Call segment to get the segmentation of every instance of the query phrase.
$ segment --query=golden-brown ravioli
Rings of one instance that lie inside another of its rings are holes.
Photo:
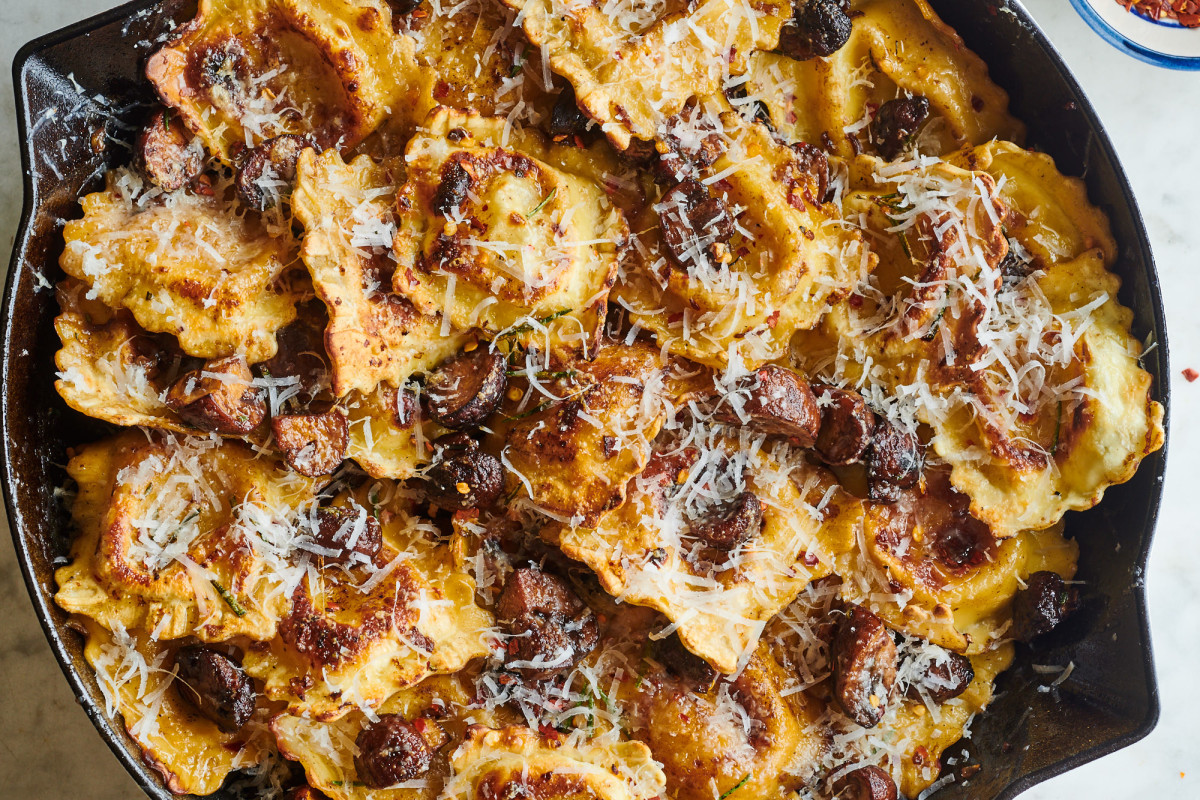
[[[181,699],[174,684],[178,681],[171,670],[171,648],[150,639],[145,633],[128,633],[121,627],[111,632],[90,619],[82,618],[77,622],[86,629],[84,656],[94,669],[110,715],[120,714],[125,728],[141,750],[143,760],[161,776],[171,791],[183,795],[208,795],[217,791],[231,771],[256,765],[270,742],[261,740],[262,724],[252,720],[243,730],[233,733],[222,733],[215,723],[198,714],[193,707]]]
[[[542,535],[594,570],[607,591],[625,602],[656,608],[675,624],[685,646],[724,673],[733,673],[752,650],[768,620],[795,597],[809,581],[830,574],[834,555],[851,547],[858,506],[823,469],[806,465],[785,452],[750,446],[752,433],[704,429],[700,436],[684,436],[682,445],[659,444],[647,468],[630,482],[627,501],[591,527],[553,523],[542,530]],[[707,548],[691,534],[690,521],[712,503],[712,496],[731,496],[743,491],[754,492],[762,506],[762,530],[728,554]]]
[[[256,215],[246,213],[225,197],[227,187],[215,187],[211,197],[185,190],[167,194],[146,188],[134,173],[120,170],[109,173],[107,190],[83,197],[83,219],[68,222],[63,233],[67,244],[59,262],[65,272],[89,285],[89,298],[98,298],[113,308],[127,308],[141,326],[149,332],[174,334],[183,352],[201,358],[217,358],[241,353],[252,363],[270,358],[276,351],[275,332],[295,318],[297,302],[303,289],[291,268],[296,262],[296,243],[288,231],[269,231]]]
[[[521,12],[522,24],[531,42],[548,54],[549,67],[572,82],[578,104],[593,118],[616,146],[624,151],[634,137],[649,141],[657,137],[661,123],[682,109],[689,99],[719,94],[729,76],[745,72],[747,56],[757,49],[771,49],[777,44],[781,27],[791,13],[791,4],[773,1],[753,4],[722,0],[688,4],[672,0],[595,5],[567,0],[504,0],[511,7]]]
[[[535,391],[526,402],[544,410],[523,417],[509,427],[502,454],[512,490],[523,493],[541,513],[584,526],[594,526],[603,514],[625,502],[627,483],[647,465],[651,445],[675,399],[668,397],[660,351],[647,345],[607,344],[600,349],[594,360],[567,362],[564,379],[550,382],[545,395]]]
[[[933,116],[918,140],[920,151],[943,156],[965,145],[980,145],[995,137],[1021,142],[1025,126],[1008,114],[1008,95],[990,80],[985,62],[967,48],[956,32],[944,24],[925,0],[853,0],[853,33],[845,46],[827,58],[798,61],[778,53],[758,52],[750,56],[748,94],[763,98],[775,128],[792,140],[820,144],[828,140],[836,154],[849,159],[864,147],[873,148],[870,124],[879,105],[898,97],[917,95],[928,98]]]
[[[567,738],[552,731],[542,735],[527,728],[514,726],[497,730],[474,725],[467,733],[466,739],[451,758],[452,773],[441,796],[455,800],[483,800],[494,797],[525,796],[546,800],[586,797],[598,800],[653,800],[665,791],[664,774],[641,742],[624,742],[569,744]]]
[[[591,350],[597,342],[620,253],[629,235],[622,215],[597,184],[556,164],[555,149],[574,150],[550,145],[535,131],[511,135],[504,120],[441,109],[436,110],[406,150],[408,179],[398,195],[399,229],[395,239],[395,289],[427,314],[441,313],[455,329],[479,328],[491,335],[508,334],[548,349]]]
[[[402,386],[414,372],[428,370],[459,350],[466,338],[442,323],[441,317],[420,313],[409,301],[391,292],[394,263],[391,251],[395,223],[392,211],[398,186],[404,180],[402,167],[378,163],[363,155],[346,164],[334,150],[318,154],[308,149],[299,158],[292,208],[305,229],[301,255],[309,269],[315,289],[328,308],[330,320],[325,339],[332,366],[334,393],[340,397],[353,390],[369,395],[384,380],[393,387]]]
[[[81,283],[69,280],[58,285],[57,296],[61,311],[54,324],[63,347],[55,355],[58,378],[54,386],[69,406],[89,416],[119,425],[161,428],[182,433],[191,430],[168,409],[160,396],[161,390],[149,373],[139,350],[140,343],[150,339],[126,310],[115,312],[97,301],[88,301],[82,296],[86,290]]]
[[[715,263],[709,258],[697,258],[681,265],[664,246],[662,215],[670,212],[671,196],[659,197],[634,224],[639,240],[615,295],[636,323],[654,332],[663,348],[718,368],[737,360],[754,367],[783,355],[794,332],[815,326],[832,302],[836,302],[873,269],[876,259],[865,247],[860,235],[839,219],[836,207],[819,203],[817,185],[792,149],[777,141],[763,125],[745,122],[733,112],[723,113],[725,152],[701,175],[708,194],[723,200],[735,218],[735,232],[728,242],[717,242],[731,257],[730,263]],[[691,234],[700,250],[713,234],[702,229]]]
[[[375,498],[371,487],[358,494],[380,519],[385,543],[371,570],[334,568],[312,573],[295,589],[287,615],[279,622],[279,636],[268,645],[248,652],[245,661],[246,672],[264,681],[267,697],[288,703],[289,712],[327,721],[339,718],[355,708],[376,709],[396,691],[417,683],[430,674],[459,671],[472,659],[488,654],[485,635],[492,624],[491,615],[474,604],[474,580],[454,569],[449,547],[434,543],[432,525],[406,513],[403,493]]]
[[[402,115],[414,105],[417,70],[411,38],[393,35],[390,6],[380,0],[201,0],[196,17],[148,60],[146,73],[166,105],[178,111],[186,125],[222,160],[233,161],[240,147],[253,147],[279,134],[306,134],[319,147],[352,148],[374,130],[387,115]]]
[[[71,547],[72,563],[56,571],[56,602],[67,611],[91,617],[106,628],[151,631],[162,641],[193,635],[204,641],[222,641],[238,635],[261,641],[272,637],[288,603],[288,570],[278,559],[279,537],[288,538],[296,509],[312,500],[314,484],[240,442],[134,430],[79,448],[66,469],[79,488],[71,512],[78,534]]]
[[[438,797],[449,770],[449,757],[464,737],[469,723],[492,722],[494,715],[483,710],[467,710],[474,697],[469,675],[461,673],[454,675],[433,675],[416,685],[396,692],[378,710],[378,714],[395,714],[419,726],[435,754],[429,774],[406,782],[404,787],[380,790],[367,787],[359,780],[354,761],[356,737],[371,721],[359,711],[354,711],[334,721],[324,722],[286,714],[277,715],[271,723],[281,754],[302,764],[309,784],[335,800],[433,800]]]

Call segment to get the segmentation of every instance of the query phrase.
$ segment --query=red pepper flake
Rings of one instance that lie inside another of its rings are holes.
[[[1129,11],[1151,20],[1174,19],[1181,25],[1188,28],[1200,28],[1200,0],[1117,0],[1117,2]]]
[[[864,299],[862,295],[855,293],[857,294],[851,294],[848,299],[848,302],[850,306],[855,308],[859,308],[863,305]]]
[[[921,766],[927,763],[929,759],[929,753],[926,747],[922,745],[917,747],[914,751],[912,758],[913,763],[918,766]]]
[[[1182,370],[1182,375],[1189,383],[1194,381],[1198,378],[1200,378],[1200,372],[1190,367]]]
[[[810,568],[815,567],[820,563],[819,558],[815,555],[806,551],[802,551],[800,555],[802,562],[805,566]]]
[[[780,310],[776,310],[766,318],[766,323],[769,329],[774,329],[778,322],[780,314]]]

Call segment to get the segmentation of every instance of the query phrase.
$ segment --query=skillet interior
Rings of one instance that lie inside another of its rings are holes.
[[[98,186],[101,166],[128,158],[127,141],[153,95],[139,74],[152,40],[194,12],[194,0],[139,0],[28,44],[14,62],[25,185],[25,208],[12,259],[3,312],[4,349],[0,425],[4,436],[3,487],[15,545],[35,608],[57,657],[81,704],[121,762],[152,798],[171,798],[156,774],[142,763],[133,741],[104,715],[102,698],[64,614],[53,604],[53,570],[66,553],[67,518],[54,490],[63,483],[66,447],[101,436],[108,428],[69,410],[53,390],[56,301],[42,283],[60,279],[61,220],[79,217],[77,196]],[[1009,799],[1038,782],[1137,741],[1152,730],[1159,712],[1145,607],[1144,566],[1159,505],[1166,447],[1148,457],[1130,483],[1111,488],[1099,508],[1067,516],[1067,534],[1082,538],[1078,578],[1087,581],[1088,606],[1035,651],[1023,647],[1013,668],[997,681],[998,699],[973,725],[971,743],[946,751],[958,762],[944,771],[955,775],[966,763],[983,767],[976,775],[944,785],[937,798]],[[1134,335],[1158,344],[1143,360],[1157,387],[1159,400],[1168,408],[1167,347],[1157,275],[1140,215],[1114,151],[1092,109],[1051,45],[1018,5],[1000,0],[929,0],[936,9],[988,63],[995,81],[1011,93],[1013,114],[1031,124],[1030,145],[1052,154],[1063,173],[1085,176],[1091,199],[1109,214],[1121,254],[1114,271],[1124,279],[1119,299],[1134,311]],[[1031,664],[1065,665],[1075,663],[1070,678],[1052,692],[1037,691],[1046,680],[1032,671]],[[96,130],[107,143],[98,154],[92,146]],[[106,105],[91,98],[116,98]]]

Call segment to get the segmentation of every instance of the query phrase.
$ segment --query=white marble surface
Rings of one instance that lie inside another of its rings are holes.
[[[1186,505],[1196,495],[1192,480],[1200,477],[1200,421],[1189,418],[1200,394],[1200,382],[1191,385],[1180,376],[1186,366],[1200,367],[1200,214],[1194,204],[1200,192],[1200,73],[1170,73],[1141,64],[1113,50],[1090,31],[1065,0],[1026,0],[1028,6],[1063,54],[1105,121],[1132,181],[1148,225],[1163,284],[1173,359],[1174,416],[1164,505],[1148,575],[1150,610],[1163,706],[1161,723],[1145,741],[1042,785],[1023,795],[1027,799],[1151,797],[1168,800],[1200,797],[1200,748],[1195,741],[1194,722],[1200,714],[1200,695],[1193,684],[1200,666],[1200,569],[1191,560],[1197,557],[1197,514]],[[28,800],[75,797],[91,800],[133,800],[141,796],[75,703],[36,622],[4,530],[0,548],[0,785],[0,796]],[[0,64],[7,65],[24,41],[110,7],[117,0],[0,0]],[[21,185],[11,84],[0,79],[0,198],[0,232],[11,245],[21,206]]]

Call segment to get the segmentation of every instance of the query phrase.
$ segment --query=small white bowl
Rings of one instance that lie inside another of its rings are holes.
[[[1185,28],[1173,19],[1152,20],[1130,11],[1116,0],[1071,0],[1072,5],[1093,30],[1115,47],[1140,60],[1161,67],[1180,70],[1200,70],[1200,28]]]

